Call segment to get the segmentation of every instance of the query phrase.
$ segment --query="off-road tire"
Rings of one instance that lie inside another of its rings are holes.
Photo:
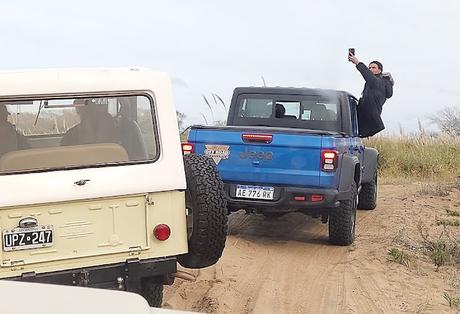
[[[334,209],[331,209],[329,215],[329,241],[331,244],[345,246],[350,245],[354,242],[355,236],[356,211],[357,209],[357,190],[356,183],[353,181],[351,188],[351,192],[349,198],[346,200],[342,200],[339,207]]]
[[[377,204],[377,172],[376,172],[372,181],[367,183],[362,184],[361,189],[359,194],[358,205],[358,209],[368,210],[372,210],[376,208]]]
[[[223,183],[219,176],[217,168],[213,160],[205,156],[192,154],[184,156],[184,164],[187,183],[186,198],[186,206],[191,215],[193,223],[191,232],[188,242],[189,252],[178,257],[178,261],[183,267],[192,268],[202,268],[210,266],[214,264],[218,261],[222,254],[225,244],[227,232],[227,204],[223,188]]]
[[[156,279],[152,277],[153,278],[146,278],[142,279],[141,284],[141,292],[140,294],[147,300],[148,304],[152,307],[161,307],[163,298],[163,285],[158,283]]]

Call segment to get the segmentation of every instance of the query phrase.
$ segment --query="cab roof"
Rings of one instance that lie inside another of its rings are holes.
[[[34,95],[61,94],[84,93],[142,90],[149,90],[154,86],[162,87],[165,84],[170,85],[170,77],[165,73],[139,68],[76,68],[74,69],[44,69],[32,70],[0,71],[0,98],[17,97],[24,97]]]
[[[274,94],[297,95],[313,95],[336,94],[345,95],[349,96],[354,97],[353,95],[345,91],[329,89],[310,88],[304,87],[238,87],[234,89],[234,95],[245,94]]]

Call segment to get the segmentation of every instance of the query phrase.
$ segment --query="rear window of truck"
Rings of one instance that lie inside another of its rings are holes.
[[[95,167],[138,163],[153,162],[158,158],[159,151],[153,100],[148,95],[129,95],[125,96],[55,98],[36,98],[25,101],[12,99],[0,102],[0,130],[2,135],[0,139],[0,175],[4,174]]]
[[[333,97],[319,96],[272,95],[268,96],[264,95],[243,94],[238,97],[237,102],[236,114],[233,119],[233,125],[251,126],[249,125],[260,126],[288,127],[329,131],[340,131],[340,113],[339,100]]]

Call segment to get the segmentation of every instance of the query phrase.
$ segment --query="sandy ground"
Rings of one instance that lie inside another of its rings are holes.
[[[270,219],[257,215],[246,215],[241,211],[229,217],[229,234],[223,256],[216,265],[200,271],[181,269],[194,275],[196,279],[192,281],[177,279],[173,286],[165,288],[164,307],[168,308],[211,313],[397,313],[401,312],[418,313],[456,313],[448,305],[442,294],[460,295],[460,275],[458,265],[444,266],[438,270],[423,252],[423,241],[417,226],[421,225],[428,230],[431,238],[436,239],[442,234],[460,238],[460,227],[445,227],[436,225],[437,219],[447,218],[446,209],[460,211],[460,192],[454,189],[448,196],[431,196],[427,193],[420,194],[420,184],[404,184],[400,185],[381,185],[379,189],[379,205],[374,211],[358,211],[357,238],[351,247],[340,247],[329,245],[327,239],[327,226],[316,219],[300,214],[290,214],[277,219]],[[388,250],[392,248],[404,249],[412,257],[408,267],[389,260]]]

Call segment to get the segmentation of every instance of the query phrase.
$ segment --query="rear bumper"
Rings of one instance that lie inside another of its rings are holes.
[[[258,209],[266,211],[289,212],[289,211],[305,209],[327,209],[339,207],[339,200],[346,198],[345,194],[340,192],[336,189],[305,188],[301,187],[283,186],[279,186],[267,184],[274,187],[274,200],[256,200],[236,198],[236,184],[232,183],[225,183],[224,187],[228,202],[228,206],[231,211],[241,209]],[[311,201],[311,195],[323,195],[323,201]],[[294,199],[297,196],[305,196],[305,201],[298,201]],[[253,184],[257,186],[261,184]]]
[[[120,263],[89,267],[62,271],[39,274],[31,273],[25,273],[18,277],[3,278],[6,280],[35,282],[44,283],[90,287],[112,289],[118,289],[140,293],[140,283],[142,278],[151,277],[158,277],[158,283],[169,284],[173,284],[173,278],[171,275],[177,271],[176,258],[162,258],[142,260],[136,258]],[[117,281],[120,277],[122,280],[122,288]]]

